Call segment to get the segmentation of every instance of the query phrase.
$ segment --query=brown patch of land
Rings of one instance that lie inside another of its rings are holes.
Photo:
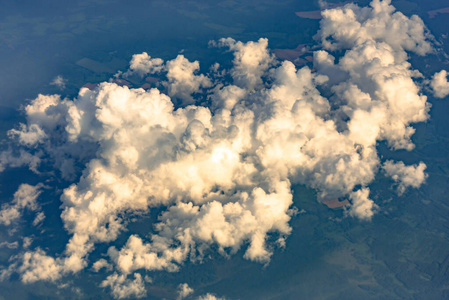
[[[131,88],[133,85],[129,82],[123,79],[116,79],[112,80],[112,82],[120,86],[128,86],[126,87]]]
[[[346,199],[342,201],[339,201],[339,199],[325,199],[321,201],[321,202],[327,206],[332,209],[342,208],[348,205],[350,205],[349,201]]]
[[[445,7],[445,8],[438,9],[436,10],[432,10],[427,12],[430,18],[434,18],[439,14],[445,14],[449,13],[449,7]]]
[[[159,78],[153,77],[151,76],[149,76],[144,80],[150,83],[157,83],[159,80]]]
[[[100,62],[87,58],[82,58],[76,62],[76,64],[89,70],[96,73],[114,73],[114,70],[113,70],[106,65]]]
[[[152,88],[151,84],[147,83],[145,83],[140,87],[143,89],[148,90],[146,89],[151,89]]]
[[[311,11],[295,12],[296,15],[301,18],[310,19],[320,19],[322,18],[321,14],[321,10],[316,10],[318,11]]]
[[[274,49],[273,51],[276,56],[277,57],[281,59],[292,61],[296,60],[297,59],[306,52],[305,48],[305,44],[300,44],[294,49]]]
[[[89,90],[93,90],[100,84],[96,83],[94,84],[95,83],[87,83],[82,86],[84,88],[88,88]]]

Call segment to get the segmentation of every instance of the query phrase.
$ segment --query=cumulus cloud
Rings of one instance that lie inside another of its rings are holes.
[[[419,188],[425,181],[428,176],[425,172],[426,166],[422,161],[417,165],[406,166],[402,161],[394,162],[390,160],[384,163],[382,167],[385,172],[387,176],[391,177],[398,185],[398,191],[401,195],[405,191],[407,187]]]
[[[355,4],[349,4],[339,8],[326,10],[322,12],[321,28],[318,36],[324,47],[330,50],[347,49],[360,45],[368,41],[387,44],[400,55],[402,55],[403,50],[412,51],[420,55],[424,55],[433,51],[431,44],[432,37],[423,22],[418,16],[414,15],[409,18],[400,12],[395,12],[395,8],[390,4],[391,0],[374,0],[370,3],[370,7],[360,7]]]
[[[25,252],[18,270],[24,281],[55,280],[69,273],[76,273],[88,266],[88,257],[98,243],[112,242],[124,231],[130,215],[138,216],[154,208],[164,208],[154,226],[154,233],[144,237],[131,233],[125,245],[112,247],[107,252],[110,262],[103,259],[92,264],[93,272],[114,265],[114,271],[101,285],[111,289],[114,298],[143,297],[146,288],[138,270],[175,272],[186,260],[201,261],[212,247],[227,257],[243,248],[246,259],[268,264],[275,247],[267,242],[269,235],[275,236],[281,246],[291,231],[289,221],[294,214],[292,188],[296,184],[304,184],[317,190],[320,199],[346,197],[352,201],[347,215],[369,221],[380,208],[370,198],[370,186],[381,166],[376,146],[379,141],[386,141],[392,149],[412,150],[413,123],[426,121],[430,106],[414,80],[417,73],[407,61],[409,51],[422,55],[431,52],[431,38],[418,16],[408,18],[393,9],[389,1],[375,1],[366,9],[353,4],[325,11],[318,36],[323,48],[314,54],[314,69],[306,67],[298,69],[289,61],[277,63],[269,52],[267,39],[244,43],[229,38],[220,40],[218,45],[227,47],[235,54],[231,71],[232,83],[223,82],[221,76],[199,74],[199,61],[191,62],[182,55],[164,63],[144,53],[133,57],[129,70],[142,76],[154,72],[166,72],[166,95],[157,89],[133,89],[110,82],[101,83],[94,89],[82,88],[75,99],[63,99],[55,95],[40,95],[25,108],[26,122],[10,132],[10,137],[28,151],[42,151],[47,163],[53,164],[66,179],[74,178],[77,164],[83,166],[82,175],[63,191],[61,218],[70,237],[63,254],[55,258],[39,249]],[[399,184],[399,190],[408,186],[418,187],[425,168],[386,162],[382,168]],[[211,104],[209,108],[198,104],[204,90]],[[335,50],[340,51],[338,60],[330,53]]]
[[[193,293],[195,291],[192,288],[191,289],[187,283],[183,283],[178,286],[178,299],[180,300],[185,298]]]
[[[122,75],[126,77],[135,74],[139,75],[140,77],[144,77],[145,75],[157,73],[163,70],[164,66],[163,63],[165,62],[159,58],[152,58],[145,52],[133,55],[130,64],[129,70]]]
[[[440,98],[445,98],[448,94],[449,96],[449,83],[447,80],[447,72],[446,70],[442,70],[442,71],[435,73],[430,82],[430,85],[433,91],[435,97]]]
[[[369,195],[370,191],[369,188],[364,188],[350,194],[349,197],[352,202],[352,204],[349,210],[350,215],[359,217],[360,219],[367,220],[371,219],[378,208],[378,207],[373,200],[369,199]]]
[[[165,83],[169,96],[181,100],[182,105],[192,104],[196,101],[192,98],[192,94],[200,92],[200,88],[209,88],[212,84],[211,80],[203,74],[198,75],[194,74],[199,70],[199,62],[197,61],[191,62],[182,55],[178,55],[177,58],[166,63],[167,75],[168,82]]]
[[[242,43],[231,38],[221,38],[219,42],[218,46],[223,47],[228,47],[234,54],[233,69],[230,71],[236,85],[251,91],[257,87],[261,87],[263,84],[262,78],[261,78],[274,61],[274,56],[269,53],[268,46],[268,39],[262,38],[255,42]]]
[[[15,191],[13,202],[2,205],[0,212],[0,224],[9,225],[15,220],[19,219],[26,208],[32,211],[39,210],[39,206],[36,200],[41,193],[42,184],[40,184],[33,186],[26,184],[21,184],[16,192]],[[44,219],[39,215],[43,212],[39,212],[37,218]]]
[[[22,281],[26,283],[34,282],[38,280],[43,280],[54,281],[58,279],[62,276],[61,267],[56,263],[54,258],[46,255],[43,250],[38,248],[33,251],[27,251],[23,254],[19,271],[20,272]]]

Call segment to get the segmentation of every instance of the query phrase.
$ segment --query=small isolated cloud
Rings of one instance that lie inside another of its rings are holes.
[[[57,87],[61,90],[65,89],[67,81],[67,79],[64,79],[61,75],[57,75],[51,82],[50,85],[53,85]]]
[[[177,299],[180,300],[184,299],[188,296],[192,294],[194,291],[192,288],[191,289],[187,283],[183,283],[178,286],[178,295]]]
[[[99,272],[102,268],[106,269],[106,271],[108,271],[112,270],[112,265],[108,263],[105,259],[99,259],[99,260],[95,262],[92,266],[92,270],[95,272]]]
[[[144,77],[145,75],[157,73],[163,70],[164,66],[163,63],[165,62],[159,58],[152,58],[145,52],[133,55],[130,64],[129,70],[122,75],[126,77],[131,75],[136,74],[141,77]]]
[[[422,161],[417,165],[406,166],[402,161],[396,162],[389,160],[384,163],[382,167],[385,172],[387,176],[391,177],[398,185],[398,191],[400,195],[405,191],[407,187],[419,188],[425,181],[428,176],[425,172],[426,166]]]
[[[19,219],[26,208],[32,211],[35,211],[39,209],[39,206],[36,200],[41,193],[42,184],[40,184],[33,186],[26,184],[21,184],[16,192],[15,191],[13,202],[3,205],[0,211],[0,224],[9,225],[15,220]],[[38,218],[41,212],[39,212],[36,218]]]
[[[444,98],[449,95],[449,83],[447,79],[447,72],[446,70],[442,70],[442,71],[435,73],[430,82],[430,85],[433,91],[435,97],[440,98]]]

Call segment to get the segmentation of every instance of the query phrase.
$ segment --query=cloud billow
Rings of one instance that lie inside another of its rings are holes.
[[[352,201],[347,215],[369,221],[380,208],[369,197],[369,186],[382,166],[375,144],[385,140],[392,149],[413,150],[411,123],[427,121],[430,106],[414,80],[418,73],[407,60],[407,50],[421,56],[432,52],[431,38],[422,21],[416,15],[409,18],[398,12],[386,1],[373,0],[370,7],[361,8],[353,4],[324,11],[318,36],[323,49],[314,53],[313,70],[306,66],[299,69],[287,60],[278,64],[268,49],[268,39],[244,43],[229,38],[220,40],[217,46],[229,48],[234,54],[233,68],[228,71],[234,81],[230,84],[220,82],[220,76],[198,74],[199,62],[191,62],[182,55],[166,62],[143,53],[133,56],[130,69],[123,76],[164,73],[167,95],[156,89],[133,89],[104,81],[94,89],[82,88],[75,100],[63,99],[55,95],[40,95],[25,108],[27,122],[10,131],[10,136],[24,149],[41,149],[68,180],[74,177],[74,163],[84,162],[85,166],[80,178],[63,191],[61,219],[71,237],[62,256],[52,257],[40,249],[24,251],[14,270],[20,274],[23,281],[57,280],[66,274],[78,272],[89,266],[88,258],[97,243],[112,243],[126,228],[126,214],[138,215],[155,208],[166,207],[154,225],[155,233],[146,239],[132,233],[123,248],[109,247],[108,261],[102,259],[93,265],[95,270],[105,267],[111,273],[100,286],[110,287],[115,298],[145,296],[145,283],[138,270],[176,272],[187,259],[200,260],[212,246],[224,255],[234,254],[244,246],[246,259],[268,264],[274,245],[267,245],[267,234],[275,233],[281,246],[291,231],[289,222],[293,214],[292,184],[304,184],[317,190],[320,199],[346,197]],[[400,194],[409,186],[417,188],[426,180],[424,163],[407,167],[401,162],[388,161],[382,168],[398,185]],[[207,93],[212,103],[210,107],[195,105],[195,94]],[[320,88],[332,92],[329,100],[320,93]],[[181,107],[175,108],[172,98],[181,99]],[[341,51],[338,63],[330,51]],[[36,169],[41,157],[33,160]],[[73,160],[62,164],[67,156]]]

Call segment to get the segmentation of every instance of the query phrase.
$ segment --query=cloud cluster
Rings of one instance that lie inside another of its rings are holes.
[[[33,211],[37,211],[40,207],[36,201],[41,193],[42,184],[40,184],[33,186],[26,184],[21,184],[15,194],[12,202],[2,205],[0,212],[0,224],[6,225],[10,225],[13,221],[19,219],[25,209]],[[35,226],[45,217],[42,212],[39,212],[35,220]]]
[[[141,54],[134,54],[130,62],[129,70],[123,74],[120,72],[116,74],[116,77],[122,76],[124,77],[128,77],[136,74],[142,78],[149,74],[156,74],[165,73],[167,81],[163,82],[168,94],[173,100],[177,100],[181,105],[185,106],[196,102],[192,95],[201,92],[203,88],[208,88],[212,86],[211,79],[202,74],[197,75],[200,67],[198,61],[191,62],[182,55],[178,55],[175,59],[167,61],[165,65],[163,60],[159,58],[152,58],[145,51]]]
[[[57,264],[55,259],[53,257],[46,255],[44,251],[39,248],[32,251],[26,251],[23,255],[21,264],[18,269],[19,273],[20,271],[22,281],[26,283],[34,282],[38,280],[46,280],[53,281],[61,277],[61,266]]]
[[[1,152],[0,153],[0,172],[3,172],[6,168],[10,167],[14,168],[17,167],[28,166],[30,170],[36,173],[39,173],[37,169],[41,162],[38,153],[33,154],[29,152],[22,149],[18,151],[14,151],[11,149]]]
[[[395,51],[402,55],[403,50],[412,51],[420,55],[425,55],[433,50],[430,41],[432,39],[422,20],[416,14],[409,18],[400,12],[395,12],[395,8],[390,4],[392,0],[374,0],[370,3],[370,7],[360,7],[355,4],[348,4],[343,7],[323,11],[320,31],[318,35],[324,47],[330,50],[349,49],[364,43],[369,40],[377,43],[389,45]]]
[[[108,276],[106,280],[101,283],[100,287],[108,287],[112,290],[112,295],[116,298],[141,298],[145,296],[145,291],[144,282],[141,275],[135,272],[133,280],[129,279],[126,275],[119,275],[115,273],[109,276]]]
[[[186,260],[201,260],[212,247],[224,255],[233,254],[244,247],[246,259],[268,263],[275,247],[267,242],[268,235],[275,236],[281,247],[291,230],[289,222],[293,214],[292,184],[304,184],[317,190],[320,199],[348,197],[352,203],[348,215],[369,221],[380,208],[369,198],[370,186],[381,166],[376,147],[377,142],[386,140],[392,149],[412,150],[414,146],[410,139],[415,130],[410,124],[428,119],[429,105],[412,78],[421,75],[407,62],[408,50],[422,56],[432,51],[430,36],[418,16],[408,18],[393,9],[389,1],[374,0],[369,8],[361,8],[352,4],[324,11],[319,36],[323,49],[314,53],[314,71],[307,66],[299,69],[287,60],[278,64],[270,52],[267,39],[244,43],[229,38],[220,40],[218,45],[227,47],[234,53],[231,84],[199,73],[199,61],[191,62],[182,55],[166,62],[152,58],[146,53],[134,55],[125,76],[159,73],[167,79],[163,82],[167,95],[156,89],[132,89],[105,82],[92,89],[82,88],[75,99],[62,99],[56,95],[40,95],[25,108],[26,123],[9,132],[11,137],[33,154],[38,148],[66,179],[73,179],[77,165],[85,165],[81,177],[63,192],[61,218],[71,237],[63,254],[55,259],[39,249],[23,253],[19,270],[23,281],[56,280],[68,273],[76,273],[89,265],[88,257],[97,243],[113,242],[125,229],[129,217],[145,213],[154,208],[166,207],[154,225],[155,233],[146,238],[131,234],[123,248],[110,247],[107,253],[114,270],[100,286],[110,288],[115,298],[143,297],[146,285],[138,270],[154,271],[158,270],[177,271]],[[385,162],[382,169],[397,182],[400,193],[408,186],[419,187],[424,181],[424,163],[407,167],[401,162]],[[93,271],[112,268],[107,260],[101,259],[92,265]],[[205,99],[198,94],[207,89],[210,108],[196,104]],[[340,50],[338,59],[329,52]]]

